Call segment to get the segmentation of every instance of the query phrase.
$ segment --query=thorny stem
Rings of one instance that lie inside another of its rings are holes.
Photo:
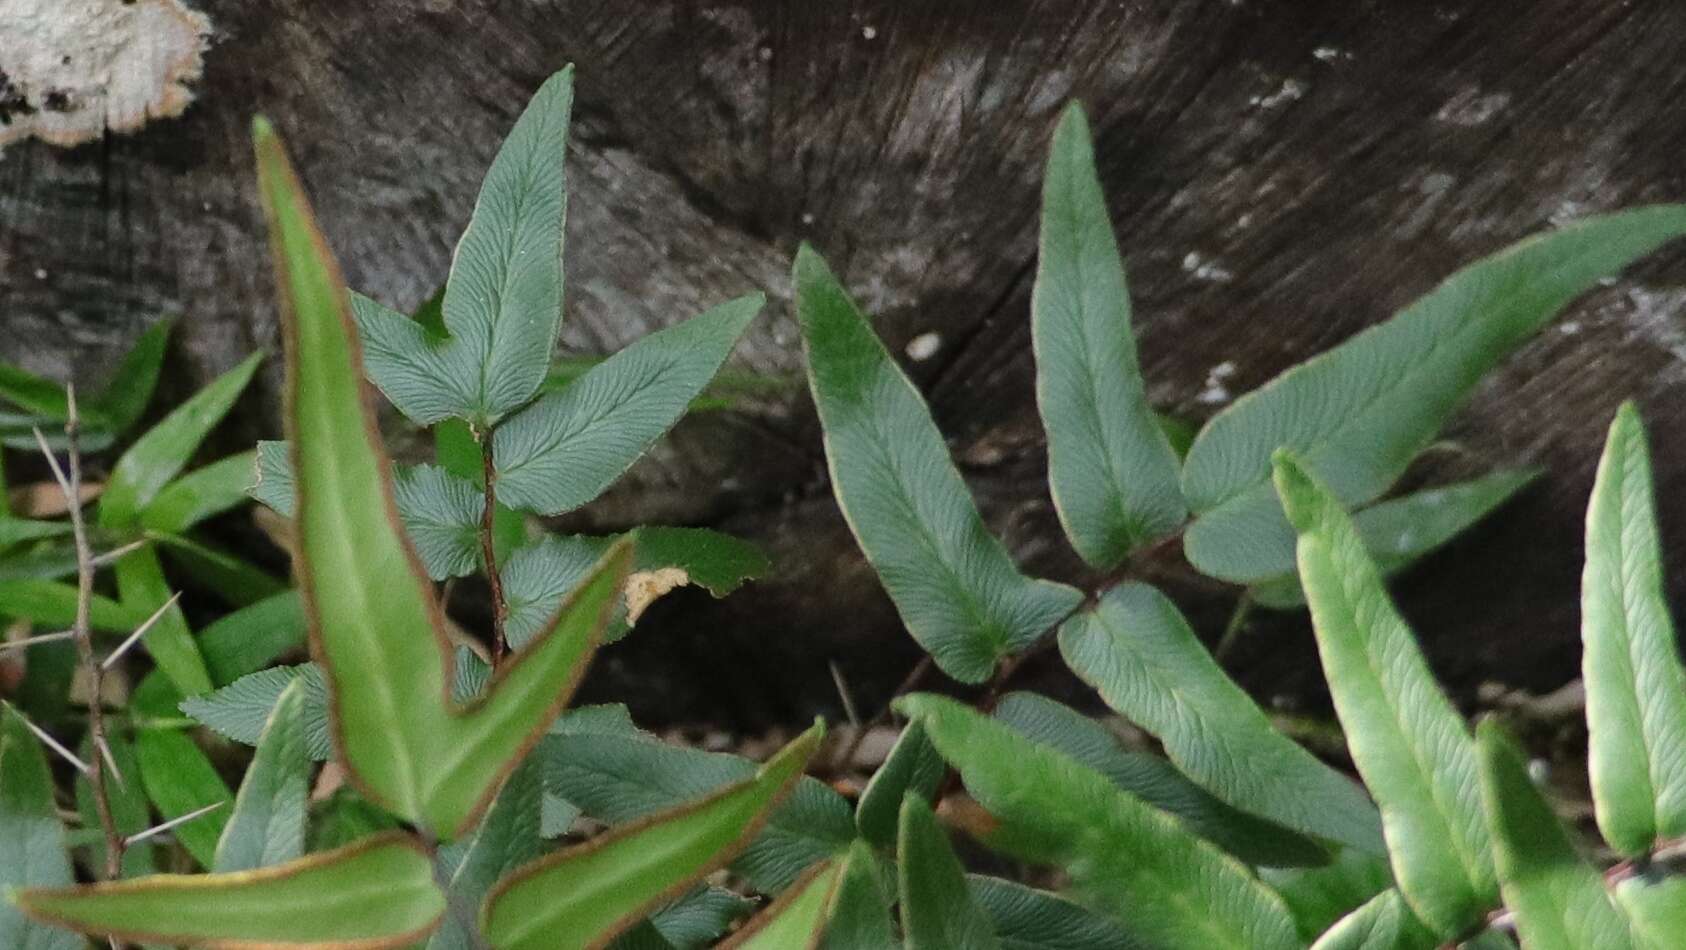
[[[95,570],[94,557],[89,541],[81,504],[81,463],[79,447],[79,423],[74,386],[67,388],[68,410],[65,426],[68,471],[62,484],[71,521],[77,563],[78,593],[72,630],[89,692],[89,730],[95,753],[89,757],[87,774],[106,846],[105,878],[115,880],[121,876],[121,863],[126,840],[117,827],[110,803],[106,783],[104,750],[108,748],[103,712],[102,667],[95,657],[91,636],[90,615]]]
[[[493,606],[493,625],[492,664],[495,669],[509,652],[505,629],[508,611],[495,554],[494,531],[496,508],[496,475],[490,431],[477,434],[481,442],[485,501],[480,524],[480,543]]]

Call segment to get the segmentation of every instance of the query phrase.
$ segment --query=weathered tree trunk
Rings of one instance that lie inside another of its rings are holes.
[[[1579,0],[1030,2],[629,3],[186,0],[208,18],[209,42],[183,114],[100,135],[98,96],[0,85],[0,142],[46,110],[94,109],[93,140],[70,148],[20,140],[0,155],[0,356],[45,372],[96,380],[128,339],[161,314],[182,314],[177,393],[277,337],[248,154],[248,117],[261,110],[284,131],[352,284],[395,306],[411,308],[440,285],[483,172],[504,132],[541,78],[570,60],[580,67],[570,174],[566,348],[601,353],[755,287],[776,300],[736,355],[740,366],[794,381],[742,411],[693,418],[613,492],[565,525],[599,530],[642,521],[717,525],[765,544],[778,574],[721,604],[688,595],[657,605],[634,637],[600,661],[592,692],[631,699],[644,715],[763,722],[837,709],[826,662],[835,661],[867,705],[899,680],[915,653],[832,505],[788,302],[787,260],[803,239],[830,256],[896,353],[927,334],[909,361],[992,523],[1033,570],[1084,579],[1051,514],[1032,390],[1028,313],[1042,156],[1060,106],[1074,96],[1089,105],[1116,225],[1129,262],[1143,362],[1157,404],[1194,419],[1391,312],[1470,259],[1576,215],[1686,196],[1686,123],[1674,120],[1686,88],[1686,6],[1667,0],[1591,4]],[[1574,673],[1580,521],[1603,429],[1621,398],[1639,397],[1654,430],[1666,535],[1684,537],[1686,462],[1686,254],[1675,248],[1587,298],[1493,376],[1415,479],[1449,479],[1503,464],[1542,463],[1550,475],[1477,533],[1410,573],[1397,590],[1443,674],[1462,688],[1486,677],[1547,689]],[[1235,659],[1242,678],[1264,695],[1316,696],[1318,675],[1302,617],[1259,621]],[[18,11],[65,17],[125,0],[0,0],[0,69],[52,31],[20,29]],[[1171,560],[1152,567],[1212,636],[1235,595]],[[275,368],[226,445],[276,429]]]

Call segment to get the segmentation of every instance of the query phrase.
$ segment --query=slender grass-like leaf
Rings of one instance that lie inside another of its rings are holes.
[[[67,628],[74,622],[76,614],[77,588],[73,585],[51,580],[28,578],[0,579],[0,615],[31,621],[44,627]],[[96,592],[90,601],[90,624],[95,631],[125,633],[147,618]]]
[[[1479,761],[1479,786],[1493,840],[1493,856],[1505,904],[1514,914],[1518,933],[1528,950],[1624,950],[1635,946],[1630,923],[1605,886],[1599,873],[1578,854],[1568,832],[1531,781],[1520,750],[1495,721],[1487,720],[1478,725],[1476,744]]]
[[[286,652],[303,646],[306,638],[306,622],[297,592],[289,590],[224,615],[206,626],[199,633],[199,647],[214,685],[220,688],[264,667]]]
[[[147,619],[162,608],[163,613],[143,637],[141,644],[178,691],[184,695],[196,695],[212,688],[209,673],[179,603],[169,603],[174,595],[166,578],[156,548],[150,545],[126,554],[115,563],[114,571],[121,602],[133,614]]]
[[[210,762],[189,737],[178,731],[159,729],[141,729],[134,738],[140,779],[152,801],[166,820],[182,817],[213,805],[223,806],[174,828],[172,834],[202,866],[213,867],[218,842],[229,818],[228,804],[235,797]]]
[[[1141,943],[1170,950],[1229,948],[1256,950],[1302,947],[1285,904],[1241,863],[1187,830],[1178,820],[1112,785],[1104,776],[1053,749],[1033,743],[1005,726],[950,699],[916,694],[897,701],[896,708],[907,717],[922,719],[933,744],[959,771],[968,790],[988,814],[958,814],[958,821],[987,844],[1028,862],[1059,865],[1070,875],[1074,891],[1088,906],[1111,916]]]
[[[996,718],[1032,740],[1051,746],[1106,776],[1118,787],[1183,820],[1191,830],[1250,864],[1281,867],[1326,864],[1330,858],[1329,849],[1315,840],[1228,805],[1194,783],[1159,756],[1126,751],[1104,725],[1070,708],[1038,694],[1018,692],[1001,697],[994,712]],[[866,810],[865,794],[860,809]]]
[[[311,762],[305,745],[305,686],[295,681],[282,692],[259,738],[255,754],[236,795],[232,811],[218,841],[211,869],[217,872],[242,871],[289,862],[304,854]]]
[[[121,456],[114,467],[98,502],[98,522],[102,527],[121,528],[136,524],[142,511],[187,464],[208,434],[226,415],[253,377],[265,354],[254,354],[208,384],[135,441]]]
[[[897,855],[901,921],[909,950],[946,950],[959,947],[998,950],[1000,945],[988,917],[972,897],[962,865],[952,848],[946,832],[937,822],[928,804],[916,795],[910,795],[902,802],[898,828]]]
[[[56,811],[51,774],[40,746],[11,706],[0,706],[0,894],[14,888],[63,886],[73,883],[72,870],[65,850],[64,829]],[[26,918],[13,904],[0,902],[0,945],[15,950],[81,950],[84,942],[74,934]]]
[[[95,418],[114,434],[123,434],[140,420],[151,400],[161,373],[169,336],[175,321],[166,317],[153,322],[125,355],[105,387],[91,402]]]
[[[2,516],[0,520],[0,550],[23,542],[48,538],[68,536],[72,530],[69,521],[48,521]],[[5,487],[0,483],[0,490]]]
[[[1445,939],[1462,934],[1497,903],[1497,889],[1478,789],[1474,746],[1463,720],[1439,688],[1410,631],[1389,600],[1378,571],[1341,504],[1284,452],[1276,462],[1276,483],[1291,522],[1299,533],[1298,559],[1324,669],[1354,763],[1379,804],[1398,887],[1418,917]]]
[[[68,418],[68,402],[65,388],[59,384],[7,363],[0,362],[0,398],[30,413],[49,420],[61,422]]]
[[[1582,582],[1583,671],[1590,742],[1588,764],[1597,820],[1605,839],[1621,853],[1632,856],[1647,852],[1658,837],[1686,836],[1686,681],[1666,600],[1648,446],[1636,406],[1625,403],[1611,426],[1587,515],[1586,562]]]
[[[139,513],[140,526],[148,530],[178,535],[202,521],[228,510],[244,502],[255,460],[255,452],[245,452],[215,462],[175,479],[164,486]]]
[[[244,558],[194,538],[180,535],[149,533],[146,538],[155,544],[158,550],[191,584],[215,596],[229,607],[242,608],[288,591],[287,584]]]
[[[1081,557],[1098,568],[1113,568],[1137,545],[1174,530],[1188,515],[1180,484],[1179,461],[1147,400],[1135,345],[1125,273],[1096,169],[1087,121],[1079,104],[1068,106],[1055,133],[1044,181],[1038,267],[1032,297],[1032,330],[1037,369],[1037,400],[1048,440],[1050,489],[1061,524]]]
[[[444,910],[444,899],[432,876],[432,862],[418,842],[406,835],[385,835],[269,868],[225,874],[190,875],[160,874],[125,881],[16,892],[13,898],[30,916],[87,932],[143,942],[236,950],[334,947],[338,950],[380,950],[406,946],[431,932]]]
[[[948,675],[965,682],[982,682],[1002,657],[1026,648],[1079,604],[1083,595],[1072,587],[1023,576],[1000,541],[988,532],[918,391],[891,358],[835,276],[816,252],[804,244],[796,256],[794,280],[811,387],[824,429],[826,451],[834,492],[854,535],[888,591],[911,635]]]
[[[628,545],[616,545],[563,604],[547,629],[511,657],[476,702],[460,708],[449,699],[456,657],[430,584],[401,528],[393,498],[391,468],[364,397],[359,351],[343,285],[276,134],[260,119],[254,130],[260,181],[281,295],[290,406],[286,420],[298,490],[296,569],[311,626],[312,650],[328,676],[336,747],[352,782],[372,800],[442,836],[455,836],[473,824],[505,777],[563,706],[599,641],[631,558]]]
[[[1291,450],[1345,505],[1360,505],[1385,492],[1473,389],[1477,381],[1582,292],[1686,231],[1686,206],[1668,204],[1594,217],[1525,240],[1459,271],[1397,316],[1290,370],[1257,391],[1240,398],[1205,426],[1188,453],[1182,483],[1190,506],[1201,515],[1185,534],[1184,549],[1192,565],[1213,576],[1246,584],[1265,579],[1293,548],[1293,534],[1270,487],[1271,454],[1281,446]]]
[[[499,883],[486,900],[481,916],[484,934],[500,950],[555,950],[573,947],[599,947],[635,923],[652,908],[732,858],[750,842],[776,806],[794,788],[824,731],[818,724],[782,750],[748,780],[725,788],[709,797],[608,832],[592,840],[535,861]]]
[[[717,372],[743,332],[764,305],[764,295],[755,293],[727,302],[689,320],[642,338],[610,357],[567,388],[547,395],[507,419],[492,435],[499,498],[512,507],[550,516],[577,508],[601,494],[674,425]]]
[[[228,806],[235,797],[202,749],[180,729],[143,726],[134,731],[134,751],[138,773],[138,781],[165,820],[179,819],[213,806],[218,806],[172,829],[172,835],[202,867],[212,868],[218,841],[231,815]],[[130,696],[129,708],[137,723],[177,717],[176,711],[182,696],[167,678],[153,673],[143,679]]]
[[[571,65],[550,77],[535,94],[499,150],[483,182],[471,220],[456,249],[441,306],[444,337],[436,324],[393,312],[365,298],[357,299],[356,316],[362,333],[371,378],[403,413],[422,426],[456,415],[485,430],[531,398],[544,379],[562,318],[564,225],[567,195],[564,164],[573,93]]]
[[[1193,633],[1176,607],[1155,588],[1131,581],[1108,590],[1095,608],[1064,623],[1059,634],[1060,651],[1071,669],[1100,693],[1108,705],[1158,738],[1178,769],[1228,805],[1300,832],[1381,854],[1380,820],[1360,787],[1275,730],[1253,700],[1227,677]]]

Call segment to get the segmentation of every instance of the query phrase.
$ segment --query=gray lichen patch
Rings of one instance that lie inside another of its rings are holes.
[[[153,119],[179,116],[194,98],[189,85],[200,76],[211,25],[207,17],[176,0],[0,0],[0,147],[32,136],[65,148],[97,139],[107,132],[133,132]]]

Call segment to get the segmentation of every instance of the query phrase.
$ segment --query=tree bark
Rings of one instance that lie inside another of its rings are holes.
[[[603,353],[753,288],[774,298],[733,362],[791,383],[732,412],[693,417],[602,500],[558,525],[596,531],[647,522],[717,525],[766,545],[777,573],[719,604],[693,592],[656,605],[625,644],[607,651],[587,692],[630,702],[646,717],[759,724],[839,711],[826,662],[836,661],[867,708],[900,680],[916,653],[832,504],[789,302],[788,260],[801,239],[826,252],[897,355],[922,338],[906,365],[924,390],[989,520],[1032,571],[1091,582],[1061,536],[1048,499],[1028,333],[1041,163],[1060,108],[1074,96],[1088,105],[1118,237],[1128,259],[1144,371],[1159,407],[1198,422],[1289,366],[1387,316],[1475,257],[1579,215],[1686,196],[1686,124],[1669,121],[1686,89],[1686,6],[1666,0],[1594,5],[1574,0],[1056,2],[528,2],[191,0],[213,32],[184,114],[68,149],[33,140],[6,146],[0,167],[0,357],[91,385],[149,320],[180,313],[174,395],[278,339],[246,133],[251,114],[263,111],[283,130],[353,287],[410,309],[440,286],[483,173],[514,116],[548,73],[578,63],[567,247],[565,350]],[[1686,254],[1676,247],[1585,298],[1491,377],[1410,482],[1439,482],[1505,465],[1543,464],[1549,475],[1482,528],[1411,572],[1395,588],[1442,675],[1462,691],[1487,678],[1544,691],[1576,672],[1581,519],[1604,429],[1622,398],[1638,397],[1653,431],[1665,536],[1683,536],[1686,492]],[[1320,678],[1303,616],[1259,619],[1233,657],[1239,676],[1262,697],[1317,703]],[[1236,595],[1171,559],[1152,570],[1215,639]],[[277,365],[224,440],[225,450],[277,430]]]

